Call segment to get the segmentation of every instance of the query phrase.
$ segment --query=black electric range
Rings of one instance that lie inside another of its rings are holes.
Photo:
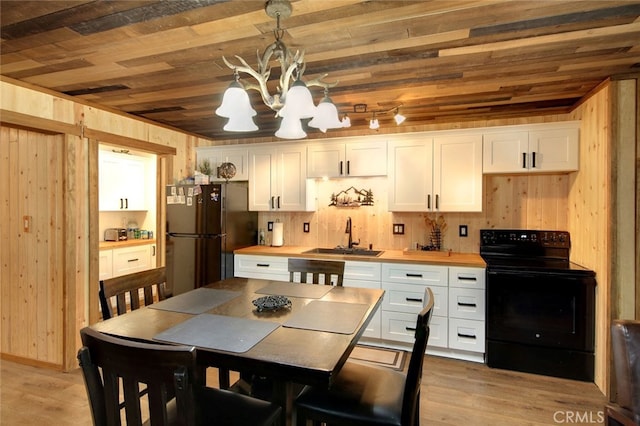
[[[492,229],[481,231],[480,253],[487,265],[487,275],[486,362],[487,366],[588,381],[593,381],[594,354],[595,292],[595,273],[569,260],[571,241],[569,233],[564,231]]]

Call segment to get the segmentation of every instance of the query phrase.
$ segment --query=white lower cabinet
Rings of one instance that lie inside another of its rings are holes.
[[[348,287],[366,288],[379,289],[381,278],[381,264],[376,262],[346,261],[343,280],[343,286]],[[374,316],[371,320],[362,337],[379,339],[381,336],[381,309],[378,309]]]
[[[288,257],[272,256],[246,255],[234,255],[234,275],[237,277],[250,278],[267,279],[279,281],[289,281],[288,264]]]
[[[471,352],[484,353],[485,349],[485,268],[449,267],[449,348]]]
[[[134,246],[103,250],[99,251],[99,279],[101,280],[124,275],[145,270],[151,269],[156,267],[156,248],[155,244],[146,244],[144,245]]]

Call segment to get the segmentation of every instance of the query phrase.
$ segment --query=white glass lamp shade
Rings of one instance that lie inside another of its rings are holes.
[[[338,110],[331,100],[331,99],[325,96],[321,101],[316,108],[316,113],[312,120],[307,124],[311,127],[317,128],[324,132],[328,129],[343,128],[343,123],[339,120]]]
[[[370,120],[370,124],[369,128],[374,130],[379,129],[380,126],[379,123],[378,119],[377,119],[373,118],[375,119]]]
[[[349,116],[345,115],[341,122],[342,123],[342,127],[347,128],[351,127],[351,122]]]
[[[252,118],[258,114],[252,107],[247,93],[240,83],[234,81],[226,90],[223,96],[222,104],[215,111],[216,115],[230,119],[224,127],[224,131],[238,131],[238,132],[259,130]]]
[[[298,118],[290,116],[286,116],[282,118],[280,127],[274,136],[285,139],[302,139],[308,136],[304,130],[303,131],[301,120]]]
[[[406,119],[406,117],[402,115],[398,112],[394,117],[394,119],[397,125],[399,125],[403,123]]]
[[[292,85],[287,92],[285,98],[285,104],[278,114],[282,117],[289,116],[300,119],[315,117],[316,109],[311,94],[305,83],[298,79]]]

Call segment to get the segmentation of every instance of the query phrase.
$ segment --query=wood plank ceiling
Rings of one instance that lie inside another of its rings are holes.
[[[606,78],[640,73],[640,1],[517,1],[497,0],[421,1],[293,0],[293,14],[280,24],[286,31],[283,40],[293,51],[305,49],[306,80],[328,73],[325,81],[339,81],[329,94],[341,113],[349,113],[354,131],[366,129],[372,113],[376,112],[383,131],[395,126],[392,113],[397,105],[407,120],[404,125],[565,112]],[[265,1],[176,0],[170,1],[1,1],[1,75],[6,76],[214,139],[272,137],[279,124],[272,111],[263,104],[257,91],[250,91],[260,132],[230,134],[222,130],[226,120],[213,114],[234,74],[223,62],[222,55],[232,60],[238,54],[254,67],[258,66],[256,56],[274,41],[275,21],[264,12]],[[273,62],[270,86],[272,91],[281,69]],[[367,113],[354,113],[354,104],[367,104]],[[317,103],[322,96],[322,88],[311,88]],[[310,129],[309,138],[327,137],[315,129]],[[245,73],[241,81],[255,83]]]

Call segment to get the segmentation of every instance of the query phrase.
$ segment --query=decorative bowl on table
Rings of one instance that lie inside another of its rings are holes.
[[[291,302],[287,297],[278,295],[268,295],[256,299],[251,302],[256,306],[257,311],[260,312],[276,311],[282,309],[288,309],[292,306]]]

